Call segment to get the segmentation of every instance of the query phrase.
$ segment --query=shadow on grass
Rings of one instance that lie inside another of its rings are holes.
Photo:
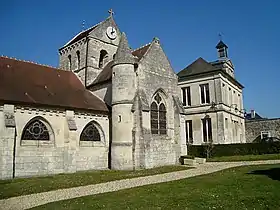
[[[265,175],[274,180],[276,180],[280,181],[280,168],[270,168],[272,169],[262,170],[256,170],[248,173],[248,174],[261,175]]]

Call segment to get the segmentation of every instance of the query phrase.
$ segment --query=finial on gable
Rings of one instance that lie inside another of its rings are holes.
[[[160,39],[158,37],[154,37],[153,40],[155,43],[160,44]]]

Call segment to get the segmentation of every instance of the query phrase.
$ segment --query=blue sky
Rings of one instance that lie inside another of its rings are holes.
[[[224,42],[229,46],[229,55],[235,66],[236,78],[245,86],[244,93],[244,105],[247,110],[254,109],[265,117],[280,117],[279,109],[280,105],[279,93],[280,89],[280,67],[278,61],[280,57],[280,27],[279,23],[280,17],[280,1],[275,0],[257,1],[228,0],[166,1],[155,0],[151,1],[143,0],[139,1],[117,0],[98,1],[88,0],[75,1],[69,0],[62,0],[34,1],[10,0],[1,2],[0,13],[1,28],[0,33],[0,54],[24,60],[28,60],[53,66],[58,66],[58,49],[76,34],[82,30],[82,21],[86,21],[85,26],[89,27],[103,20],[108,17],[108,9],[113,7],[115,20],[122,31],[126,32],[131,47],[136,48],[151,41],[154,36],[159,37],[162,45],[176,72],[182,69],[199,57],[211,61],[216,59],[216,51],[215,46],[219,39],[217,34],[222,33]]]

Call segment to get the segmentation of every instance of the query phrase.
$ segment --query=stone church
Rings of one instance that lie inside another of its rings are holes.
[[[0,56],[0,179],[74,172],[83,170],[102,169],[130,170],[177,164],[181,155],[187,155],[187,144],[220,143],[237,143],[245,141],[242,93],[243,86],[234,78],[234,67],[227,55],[227,46],[221,41],[217,46],[219,61],[208,62],[200,58],[177,74],[173,70],[169,61],[161,46],[159,39],[155,37],[149,44],[134,50],[130,48],[126,35],[120,31],[111,14],[107,19],[88,29],[81,32],[59,49],[59,68],[51,67]]]

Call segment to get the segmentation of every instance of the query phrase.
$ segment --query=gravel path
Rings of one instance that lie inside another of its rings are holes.
[[[234,162],[210,162],[203,164],[197,166],[196,168],[192,169],[168,173],[155,175],[121,180],[91,185],[58,190],[40,193],[21,196],[0,200],[0,209],[7,210],[22,210],[27,209],[48,203],[63,200],[90,195],[116,191],[123,189],[131,188],[139,186],[160,183],[172,181],[214,172],[233,167],[240,166],[248,165],[271,164],[279,164],[280,160],[269,160],[265,161],[256,161]]]

